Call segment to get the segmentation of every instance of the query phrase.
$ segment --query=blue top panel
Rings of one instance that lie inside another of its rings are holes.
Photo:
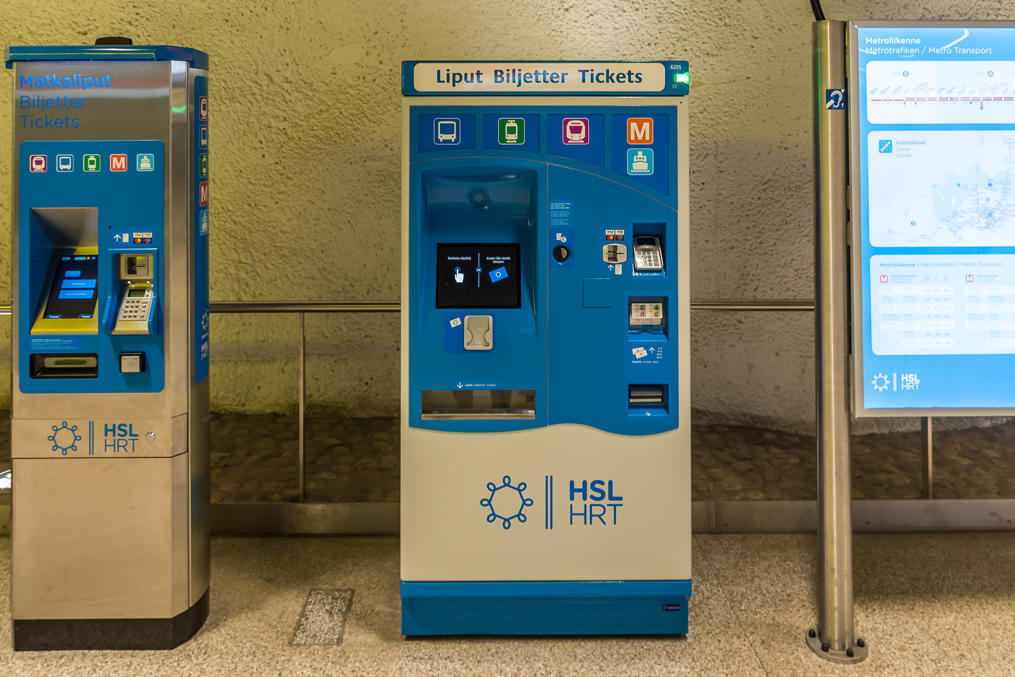
[[[209,66],[209,55],[199,50],[184,47],[161,45],[93,45],[89,46],[12,46],[7,48],[5,56],[6,67],[11,68],[13,62],[44,61],[48,62],[57,61],[188,61],[194,68],[207,70]]]
[[[478,61],[404,61],[402,65],[402,92],[404,96],[542,95],[655,96],[685,96],[689,90],[689,66],[687,61],[541,61],[519,60]]]

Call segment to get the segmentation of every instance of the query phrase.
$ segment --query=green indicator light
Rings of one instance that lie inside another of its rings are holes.
[[[673,73],[673,82],[678,83],[689,84],[689,72],[685,72],[681,73]]]

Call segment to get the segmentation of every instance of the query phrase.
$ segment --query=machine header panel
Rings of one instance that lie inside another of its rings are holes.
[[[6,50],[5,61],[8,68],[12,68],[12,63],[33,61],[46,62],[75,61],[185,61],[195,68],[207,70],[209,65],[209,56],[204,52],[190,48],[162,45],[92,45],[88,46],[11,46]]]
[[[687,95],[689,87],[688,61],[628,62],[585,62],[483,61],[472,62],[454,61],[405,61],[402,68],[403,94],[407,96],[432,95],[481,95],[486,94],[507,95],[661,95],[670,96]]]
[[[850,143],[853,227],[854,407],[857,416],[1004,414],[1015,411],[1015,382],[998,376],[1015,370],[1015,23],[917,24],[899,25],[856,23],[850,25]]]

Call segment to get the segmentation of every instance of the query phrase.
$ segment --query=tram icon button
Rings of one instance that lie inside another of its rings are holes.
[[[85,154],[83,157],[83,172],[99,172],[101,169],[101,156],[98,154]]]
[[[202,121],[208,121],[208,100],[207,96],[202,96],[198,98],[198,103],[199,119]]]
[[[45,173],[47,170],[47,155],[30,155],[29,160],[29,171],[32,173]]]
[[[498,118],[498,143],[501,145],[523,145],[525,142],[525,122],[524,118]]]

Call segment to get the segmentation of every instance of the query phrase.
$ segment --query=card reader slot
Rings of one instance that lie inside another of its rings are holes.
[[[535,390],[526,390],[453,389],[455,390],[422,390],[422,405],[421,416],[423,420],[471,420],[494,419],[535,419]]]
[[[30,354],[31,377],[41,379],[66,378],[96,378],[98,374],[97,363],[97,354]]]

